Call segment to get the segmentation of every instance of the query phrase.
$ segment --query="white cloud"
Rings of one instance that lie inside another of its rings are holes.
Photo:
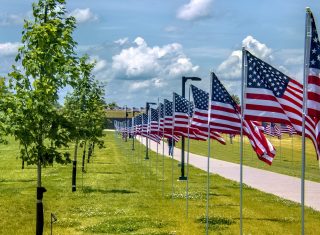
[[[70,15],[76,18],[76,19],[78,23],[82,23],[94,21],[98,20],[98,19],[97,15],[93,14],[93,12],[89,9],[91,8],[85,8],[83,9],[77,8],[71,12]]]
[[[241,78],[242,58],[242,51],[240,50],[234,50],[228,58],[219,65],[217,71],[220,77],[222,78],[233,79],[237,79]],[[263,60],[267,61],[271,61],[273,58],[271,54],[272,52],[273,51],[264,44],[260,42],[251,36],[247,36],[242,42],[242,46],[249,50],[251,52],[256,56]]]
[[[177,14],[177,18],[184,20],[192,21],[193,20],[197,20],[203,18],[209,17],[211,12],[211,8],[213,1],[214,0],[190,0],[190,2],[189,3],[184,5],[178,10]]]
[[[129,42],[127,41],[129,41],[127,37],[125,38],[121,38],[113,42],[120,45],[121,46],[125,45],[125,44]]]
[[[22,44],[17,42],[11,43],[13,42],[8,42],[4,43],[0,43],[0,55],[5,56],[12,56],[17,54],[18,50],[18,49]]]
[[[167,26],[164,30],[169,33],[176,32],[178,31],[178,28],[174,26]]]
[[[107,61],[103,59],[102,59],[98,56],[94,56],[91,58],[93,63],[94,60],[95,62],[96,63],[94,68],[93,71],[95,73],[101,72],[103,70],[107,67]]]
[[[149,47],[146,41],[141,37],[137,37],[133,42],[134,44],[128,48],[122,49],[120,53],[112,57],[112,69],[116,79],[135,80],[145,80],[153,78],[160,78],[169,79],[181,76],[183,74],[192,73],[198,70],[199,66],[194,66],[189,58],[184,54],[182,46],[177,43],[168,44],[161,47],[159,46]]]

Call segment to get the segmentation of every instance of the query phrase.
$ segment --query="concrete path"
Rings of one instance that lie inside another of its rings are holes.
[[[285,175],[268,171],[247,166],[243,166],[243,181],[246,185],[264,192],[270,193],[288,200],[300,203],[301,198],[301,183],[300,178]],[[240,182],[240,165],[237,164],[210,158],[210,172],[217,174],[225,178],[238,182]],[[308,206],[316,210],[320,211],[320,183],[305,180],[305,206]],[[207,170],[207,157],[202,156],[190,153],[189,156],[189,164],[205,171]],[[174,148],[174,157],[177,161],[181,161],[181,150],[178,148]],[[151,141],[150,149],[156,152],[157,146],[155,142]],[[164,150],[167,157],[168,155],[168,147],[165,142]],[[162,142],[159,146],[159,151],[162,151]],[[145,138],[141,140],[145,145]],[[188,156],[186,152],[184,156]]]

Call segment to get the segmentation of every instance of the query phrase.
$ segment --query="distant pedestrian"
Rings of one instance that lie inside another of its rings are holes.
[[[167,138],[168,145],[169,149],[169,156],[173,156],[173,151],[175,144],[175,142],[173,138]]]

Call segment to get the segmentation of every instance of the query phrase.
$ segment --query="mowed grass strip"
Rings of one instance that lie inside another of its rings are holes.
[[[288,175],[297,177],[301,177],[301,137],[296,135],[291,137],[287,134],[283,134],[281,140],[276,137],[268,137],[268,138],[276,149],[277,152],[275,157],[271,166],[268,165],[258,159],[250,144],[248,139],[244,137],[244,147],[243,164],[249,166],[270,171]],[[211,157],[222,160],[240,164],[240,137],[236,136],[233,140],[233,144],[230,144],[230,140],[228,135],[222,135],[228,144],[222,145],[216,141],[212,141],[211,150]],[[317,182],[320,182],[320,174],[319,163],[317,159],[314,147],[311,141],[307,138],[306,145],[306,158],[305,179]],[[190,140],[190,152],[205,156],[208,154],[207,141],[202,141]],[[180,147],[181,142],[177,142],[177,147]]]
[[[91,163],[86,164],[86,173],[82,175],[78,160],[77,192],[71,193],[71,165],[64,166],[56,165],[43,169],[43,185],[49,191],[44,194],[45,234],[50,234],[50,212],[54,213],[59,220],[53,224],[53,234],[204,234],[205,228],[206,185],[207,179],[206,172],[190,167],[189,194],[189,217],[186,219],[186,197],[185,190],[186,182],[177,182],[180,170],[176,161],[172,162],[169,158],[162,158],[160,145],[158,155],[150,150],[150,160],[145,161],[145,147],[135,142],[135,151],[131,151],[133,141],[123,142],[120,137],[111,132],[107,132],[105,137],[106,149],[96,149]],[[2,161],[0,165],[0,234],[35,234],[35,201],[36,171],[35,167],[29,166],[21,171],[21,160],[16,158],[18,154],[18,145],[11,141],[9,145],[1,146],[0,151]],[[244,234],[299,234],[300,228],[300,205],[266,194],[248,187],[244,187]],[[211,175],[210,194],[210,234],[239,234],[239,184],[222,178],[216,175]],[[306,208],[306,234],[319,234],[319,212]],[[174,172],[174,189],[172,193],[172,165]],[[164,180],[161,179],[164,170]],[[164,159],[164,169],[162,166]]]

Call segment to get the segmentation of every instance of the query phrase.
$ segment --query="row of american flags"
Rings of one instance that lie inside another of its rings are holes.
[[[320,146],[320,118],[320,43],[312,11],[308,10],[310,39],[306,39],[306,46],[305,86],[296,80],[291,78],[267,63],[258,58],[247,50],[243,48],[243,108],[243,112],[215,74],[211,72],[211,83],[209,93],[191,84],[192,102],[173,92],[172,101],[165,99],[160,103],[156,109],[151,108],[149,113],[140,114],[125,123],[116,123],[116,128],[134,135],[141,135],[158,142],[163,138],[174,138],[177,142],[181,136],[203,141],[209,138],[214,139],[222,144],[226,144],[220,133],[233,134],[240,134],[241,130],[248,138],[259,159],[271,165],[276,153],[275,148],[264,134],[280,137],[282,133],[297,134],[301,135],[305,130],[305,136],[312,141],[318,158]]]

